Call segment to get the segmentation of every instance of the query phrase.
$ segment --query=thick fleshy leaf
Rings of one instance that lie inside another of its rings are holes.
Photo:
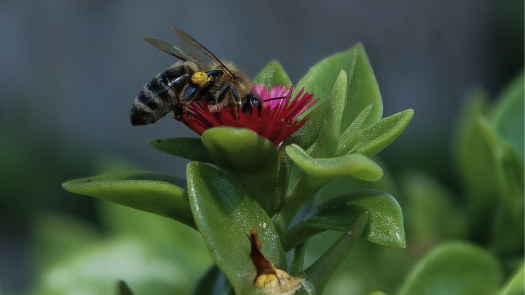
[[[523,199],[524,187],[524,162],[519,153],[513,145],[505,141],[501,140],[495,155],[497,167],[496,168],[500,186],[499,187],[500,195],[502,195],[504,200],[511,206],[515,206],[516,198]]]
[[[222,295],[227,294],[228,290],[231,286],[223,272],[214,264],[199,281],[196,287],[192,293],[192,295]]]
[[[227,127],[218,127],[209,129],[202,134],[202,141],[216,163],[223,168],[232,171],[269,174],[276,173],[278,169],[278,154],[275,145],[269,140],[248,129]]]
[[[287,164],[283,155],[279,153],[274,144],[269,140],[258,135],[254,131],[247,129],[224,127],[218,127],[207,130],[202,136],[202,140],[219,167],[235,178],[252,197],[256,199],[263,208],[270,216],[276,213],[281,207],[286,195],[286,188],[288,180]]]
[[[497,99],[498,103],[495,110],[493,120],[498,132],[503,139],[514,145],[516,149],[520,154],[522,159],[524,158],[524,92],[524,77],[522,71],[505,89]]]
[[[179,138],[175,138],[152,140],[148,143],[154,148],[162,152],[189,160],[194,161],[199,161],[213,164],[214,162],[209,153],[203,144],[200,138],[184,137]]]
[[[336,197],[322,204],[315,208],[305,216],[303,220],[292,226],[285,234],[281,235],[281,240],[286,251],[299,244],[318,234],[328,230],[341,231],[346,231],[352,223],[354,223],[361,214],[368,212],[368,223],[363,233],[362,237],[372,242],[383,245],[398,248],[404,248],[406,244],[404,228],[403,214],[401,208],[395,199],[387,193],[373,190],[360,190]]]
[[[120,280],[117,284],[117,295],[134,295],[134,294],[126,283],[122,280]]]
[[[259,73],[255,78],[253,82],[256,84],[266,85],[269,88],[276,86],[291,86],[292,82],[283,68],[279,62],[274,60],[267,64]]]
[[[341,135],[339,139],[339,143],[337,149],[336,156],[342,155],[347,153],[354,148],[361,138],[362,134],[362,127],[371,110],[372,110],[373,105],[367,106]]]
[[[237,294],[244,294],[253,289],[253,284],[256,274],[255,268],[249,256],[250,250],[250,244],[246,234],[250,232],[250,227],[258,230],[262,246],[262,251],[269,260],[278,268],[284,268],[286,264],[285,254],[272,222],[266,213],[252,197],[233,179],[225,173],[205,164],[197,162],[193,162],[188,165],[187,170],[188,187],[192,212],[199,231],[202,235],[209,252],[216,264],[224,273],[232,285]]]
[[[497,178],[494,174],[495,161],[492,156],[497,142],[486,139],[494,138],[492,133],[484,126],[490,126],[490,124],[481,124],[488,112],[488,99],[484,93],[476,92],[471,95],[462,117],[456,136],[456,141],[454,150],[459,173],[461,177],[468,200],[469,213],[470,217],[469,223],[475,226],[475,235],[481,237],[486,235],[486,229],[491,227],[490,222],[492,218],[490,215],[491,209],[496,207],[498,191],[498,187]]]
[[[440,246],[425,257],[414,267],[398,294],[403,295],[450,294],[465,295],[478,294],[476,295],[493,294],[498,290],[503,274],[497,260],[487,252],[479,247],[464,243],[448,243]]]
[[[367,156],[357,153],[353,153],[333,158],[313,158],[305,152],[302,148],[297,145],[291,145],[286,147],[286,151],[288,155],[297,166],[305,173],[311,176],[327,178],[334,178],[346,176],[368,181],[377,181],[382,177],[383,173],[381,168],[372,160]]]
[[[52,264],[40,278],[40,286],[38,294],[68,295],[73,294],[115,294],[116,282],[121,279],[130,283],[135,294],[189,294],[188,282],[194,280],[192,266],[180,265],[168,255],[143,239],[136,237],[121,237],[116,239],[108,239],[103,242],[87,247],[73,255],[63,256]]]
[[[387,294],[381,291],[374,291],[374,292],[367,294],[370,295],[387,295]]]
[[[467,221],[464,213],[454,201],[453,195],[441,184],[435,179],[420,172],[402,175],[401,182],[404,189],[405,203],[403,207],[405,214],[405,218],[408,232],[410,236],[424,243],[437,243],[441,241],[453,239],[465,238],[467,231]]]
[[[305,150],[311,147],[316,141],[319,135],[319,133],[325,119],[326,114],[329,107],[329,103],[325,102],[322,103],[318,102],[314,110],[308,115],[308,119],[304,125],[295,133],[282,143],[284,147],[291,144],[296,144],[300,146]]]
[[[525,293],[524,280],[524,267],[523,263],[521,263],[521,267],[516,272],[509,280],[498,294],[499,295],[520,295]]]
[[[312,67],[309,71],[297,84],[297,89],[305,87],[307,92],[313,92],[315,96],[323,101],[329,97],[336,79],[342,69],[346,71],[348,76],[347,100],[346,105],[351,107],[346,108],[342,126],[342,129],[346,129],[355,119],[364,108],[373,103],[373,108],[370,115],[364,124],[365,128],[381,119],[383,110],[381,97],[378,85],[362,44],[357,44],[348,51],[336,54],[321,61]]]
[[[383,119],[364,129],[360,140],[353,150],[371,157],[392,143],[405,129],[413,117],[414,112],[411,108],[395,114]]]
[[[332,275],[343,261],[355,244],[361,235],[367,223],[368,215],[366,211],[360,215],[350,227],[348,231],[339,239],[316,261],[309,267],[305,271],[307,281],[313,285],[317,294],[322,294],[325,286]]]
[[[315,158],[323,158],[332,157],[335,153],[337,149],[341,132],[341,125],[345,106],[347,82],[347,75],[345,71],[341,70],[339,75],[336,79],[330,98],[326,102],[329,106],[325,115],[325,119],[320,131],[318,140],[310,155]]]
[[[178,178],[168,174],[139,171],[134,172],[114,173],[74,180],[63,183],[63,188],[70,192],[94,197],[106,200],[114,203],[177,220],[191,227],[195,228],[189,205],[188,195],[186,191],[180,187],[185,183]]]

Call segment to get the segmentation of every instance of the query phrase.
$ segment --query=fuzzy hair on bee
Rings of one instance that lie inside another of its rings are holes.
[[[252,82],[244,73],[231,62],[219,59],[197,41],[187,34],[175,28],[171,28],[178,38],[179,43],[176,45],[164,40],[147,37],[142,37],[145,41],[157,48],[181,60],[162,72],[158,74],[140,90],[133,103],[130,114],[131,125],[136,126],[153,124],[171,112],[174,116],[179,118],[187,113],[188,106],[192,103],[200,101],[206,102],[213,113],[224,107],[233,107],[239,109],[244,113],[251,113],[256,106],[259,112],[263,106],[260,98],[252,92]]]

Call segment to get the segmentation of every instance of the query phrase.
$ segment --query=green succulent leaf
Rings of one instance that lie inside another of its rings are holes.
[[[454,239],[465,238],[467,233],[467,221],[463,212],[455,202],[452,194],[436,180],[420,172],[416,173],[405,174],[401,179],[406,199],[404,210],[407,227],[407,231],[410,235],[419,240],[435,243],[449,239]]]
[[[311,176],[326,178],[334,178],[347,176],[366,181],[376,181],[382,178],[383,172],[380,166],[368,157],[358,153],[353,153],[334,158],[313,158],[305,152],[302,148],[297,145],[291,145],[286,147],[286,151],[288,155],[297,166],[305,173]]]
[[[120,280],[117,285],[117,295],[134,295],[134,294],[129,287],[125,282],[126,281]]]
[[[315,109],[308,114],[308,119],[304,125],[296,132],[286,140],[283,143],[283,147],[291,144],[296,144],[300,146],[305,149],[310,148],[316,141],[319,135],[319,133],[324,122],[327,111],[330,106],[328,102],[317,102]]]
[[[285,251],[301,243],[318,234],[328,230],[339,231],[346,231],[352,223],[354,223],[361,214],[368,212],[368,223],[363,232],[362,237],[372,242],[383,245],[398,248],[404,248],[406,245],[403,216],[401,208],[395,199],[387,193],[373,190],[361,190],[338,196],[320,205],[307,214],[301,221],[293,225],[281,238]]]
[[[125,206],[177,220],[195,229],[195,227],[186,190],[183,189],[184,182],[178,178],[168,174],[139,171],[134,172],[114,173],[79,179],[66,182],[61,185],[69,192],[95,197],[121,205]]]
[[[221,295],[226,294],[231,286],[223,272],[214,264],[199,281],[196,288],[192,293],[192,295]]]
[[[472,94],[466,107],[466,111],[462,116],[458,132],[456,136],[455,152],[459,171],[467,193],[470,216],[470,223],[474,225],[479,225],[477,230],[479,234],[485,235],[486,228],[490,227],[489,222],[491,218],[489,215],[492,208],[496,206],[496,198],[498,191],[498,186],[494,172],[495,162],[492,155],[497,143],[487,139],[494,138],[494,135],[485,127],[491,124],[483,124],[484,118],[488,112],[488,99],[483,92],[477,92]]]
[[[494,123],[498,132],[503,139],[511,143],[521,155],[522,160],[524,157],[524,99],[525,94],[524,87],[524,81],[523,70],[505,89],[497,99],[498,103],[494,113]]]
[[[266,213],[260,206],[238,183],[225,173],[205,164],[197,162],[193,162],[188,165],[187,170],[188,187],[192,212],[199,231],[202,235],[209,252],[216,264],[224,273],[232,285],[237,294],[244,294],[253,289],[253,284],[256,274],[255,269],[249,257],[250,249],[250,243],[246,235],[250,232],[250,228],[254,228],[258,231],[262,246],[262,251],[265,255],[276,267],[281,268],[286,267],[286,259],[282,246],[271,221]]]
[[[278,154],[275,145],[269,140],[248,129],[227,127],[218,127],[209,129],[202,134],[202,141],[216,163],[223,168],[232,171],[255,173],[263,173],[265,174],[276,173],[278,169]]]
[[[199,161],[214,164],[215,162],[211,157],[209,153],[203,144],[200,138],[184,137],[179,138],[175,138],[152,140],[148,143],[155,149],[165,153],[171,155],[183,158],[192,161]]]
[[[287,164],[282,154],[280,154],[273,143],[269,140],[260,136],[254,131],[247,129],[224,127],[217,127],[208,130],[202,135],[202,140],[204,144],[217,164],[217,166],[237,180],[252,197],[256,199],[259,203],[269,215],[275,214],[282,204],[286,195],[286,186],[288,182]]]
[[[383,119],[364,129],[361,138],[356,146],[355,145],[354,151],[361,153],[368,156],[373,156],[393,142],[405,129],[413,117],[414,112],[411,108],[395,114]]]
[[[524,280],[525,273],[524,272],[524,266],[521,262],[521,266],[505,285],[502,289],[498,294],[501,295],[520,295],[525,293]]]
[[[330,97],[333,86],[341,70],[345,70],[348,76],[347,82],[348,84],[346,105],[351,107],[346,108],[342,125],[342,129],[346,129],[356,118],[362,110],[372,103],[373,108],[363,127],[366,127],[381,119],[383,110],[381,97],[378,85],[367,57],[366,53],[362,44],[357,44],[349,50],[326,58],[315,65],[308,72],[297,84],[297,89],[305,88],[307,92],[313,92],[315,96],[323,101]]]
[[[374,291],[374,292],[367,294],[370,295],[387,295],[387,294],[381,291]]]
[[[402,295],[449,294],[466,295],[475,294],[484,295],[495,294],[502,278],[503,274],[496,259],[484,250],[476,246],[464,243],[448,243],[440,246],[425,257],[415,266],[404,283],[399,294]]]
[[[306,274],[306,278],[314,287],[317,294],[322,294],[325,286],[332,275],[343,261],[355,244],[361,235],[367,223],[368,215],[366,211],[360,215],[350,227],[348,231],[339,239],[316,261],[303,272]]]
[[[362,127],[366,119],[369,115],[372,109],[373,105],[367,106],[341,135],[339,139],[339,143],[337,149],[336,156],[342,155],[347,153],[354,148],[361,138],[363,132]]]
[[[257,84],[265,85],[269,88],[277,86],[291,86],[292,82],[283,68],[279,62],[274,60],[267,64],[259,73],[254,79],[254,83]]]
[[[330,98],[325,102],[330,103],[326,113],[324,122],[321,128],[317,142],[311,153],[311,156],[316,158],[327,157],[332,157],[336,152],[341,132],[341,125],[345,106],[347,82],[347,75],[345,71],[341,70],[339,75],[336,79]]]

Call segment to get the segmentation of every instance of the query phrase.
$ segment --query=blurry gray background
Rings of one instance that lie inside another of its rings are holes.
[[[153,150],[146,142],[152,139],[195,135],[169,117],[152,126],[131,127],[128,117],[132,101],[143,85],[174,62],[174,58],[150,46],[139,37],[146,36],[175,40],[169,26],[182,29],[197,39],[218,56],[233,60],[253,78],[268,61],[277,59],[295,83],[310,67],[324,57],[347,49],[359,41],[364,44],[382,93],[385,116],[410,108],[415,109],[415,117],[405,133],[383,154],[388,164],[395,167],[426,169],[445,174],[450,143],[451,129],[468,91],[476,86],[483,86],[493,97],[523,65],[523,1],[457,0],[433,1],[238,1],[109,1],[93,0],[67,1],[5,0],[0,2],[0,132],[5,150],[0,158],[4,161],[4,176],[19,175],[24,177],[0,181],[1,197],[25,200],[26,196],[21,190],[33,188],[36,197],[25,206],[12,205],[22,215],[31,204],[61,208],[67,205],[79,212],[87,201],[80,196],[68,195],[68,199],[47,203],[60,189],[61,181],[94,173],[93,164],[115,156],[132,160],[138,168],[171,173],[183,177],[186,162]],[[6,226],[0,227],[0,285],[9,290],[20,288],[30,279],[31,260],[25,254],[29,249],[26,236],[13,228],[26,219],[14,214],[0,219]],[[49,173],[58,173],[57,178],[41,181]],[[19,182],[11,191],[4,188]],[[22,151],[26,152],[15,156],[8,154]]]

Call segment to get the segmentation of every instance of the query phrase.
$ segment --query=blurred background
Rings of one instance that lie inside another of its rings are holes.
[[[164,172],[184,177],[186,161],[154,151],[146,142],[153,139],[195,135],[169,117],[152,126],[132,127],[129,122],[129,109],[138,91],[157,74],[175,62],[174,58],[148,45],[140,36],[174,40],[170,25],[186,31],[218,56],[232,60],[252,78],[263,66],[275,59],[281,63],[293,82],[297,82],[316,62],[329,55],[346,50],[359,41],[363,43],[381,89],[385,116],[410,108],[415,110],[414,119],[403,135],[380,155],[392,172],[408,169],[429,170],[442,181],[450,181],[449,159],[451,131],[467,93],[476,87],[483,87],[492,98],[523,66],[523,1],[513,0],[377,1],[334,1],[322,3],[315,1],[247,1],[235,0],[213,1],[107,1],[93,0],[67,1],[3,0],[0,4],[0,290],[13,293],[28,291],[36,283],[33,224],[36,216],[46,208],[90,220],[101,228],[97,204],[88,197],[70,194],[62,190],[61,183],[67,180],[115,170],[140,169]]]

